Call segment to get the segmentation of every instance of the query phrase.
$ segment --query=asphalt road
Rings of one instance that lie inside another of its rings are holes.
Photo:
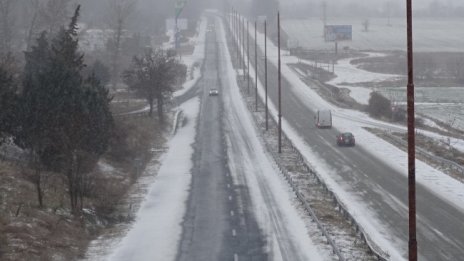
[[[182,97],[177,98],[178,103],[199,93],[201,100],[201,105],[199,119],[197,125],[197,135],[194,150],[194,165],[192,181],[186,214],[184,218],[182,238],[177,258],[178,261],[255,260],[268,260],[264,248],[265,242],[250,208],[250,201],[246,187],[234,185],[227,164],[226,145],[224,141],[223,116],[224,110],[222,102],[222,91],[218,73],[218,49],[215,31],[213,30],[206,35],[206,55],[202,76],[196,87]],[[219,88],[219,96],[208,96],[210,88]],[[215,20],[210,20],[208,24],[214,24]]]
[[[282,98],[283,116],[313,150],[332,168],[337,170],[334,179],[352,188],[350,192],[362,198],[364,203],[391,232],[393,237],[401,241],[392,243],[399,247],[403,256],[407,258],[408,235],[407,192],[407,178],[403,175],[384,163],[381,159],[371,155],[359,146],[352,148],[338,148],[335,143],[335,137],[338,132],[335,128],[329,129],[318,129],[314,127],[313,118],[315,112],[311,109],[311,105],[303,103],[292,90],[293,89],[283,74],[282,79],[282,86],[283,94]],[[428,189],[417,184],[417,220],[418,228],[417,235],[419,256],[420,260],[464,260],[464,214],[446,201],[438,197]],[[268,62],[268,69],[269,97],[277,105],[277,68]],[[258,59],[258,68],[260,80],[264,83],[264,63],[263,59]],[[254,44],[250,49],[250,57],[254,57]],[[265,55],[258,50],[259,58]],[[252,63],[255,59],[250,59]]]

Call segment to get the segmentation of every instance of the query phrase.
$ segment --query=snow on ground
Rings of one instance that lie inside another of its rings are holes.
[[[399,78],[403,78],[403,76],[390,74],[385,74],[370,72],[357,68],[355,65],[351,64],[351,61],[359,58],[346,58],[338,61],[334,66],[334,72],[337,76],[335,78],[327,83],[335,86],[341,88],[346,88],[350,90],[350,96],[355,99],[359,103],[364,104],[368,104],[370,93],[374,90],[369,88],[358,86],[352,86],[357,83],[374,82],[380,82],[390,80],[394,80]],[[367,52],[368,57],[380,57],[385,56],[385,54]],[[313,65],[315,61],[301,60],[301,62],[306,64]],[[350,83],[350,86],[345,85]]]
[[[359,50],[374,50],[378,51],[391,50],[406,50],[406,19],[402,18],[391,18],[391,26],[387,26],[387,18],[369,18],[369,31],[364,33],[362,24],[365,18],[358,18],[328,17],[327,25],[352,25],[352,41],[347,41],[339,42],[338,46],[341,49],[346,46]],[[434,52],[438,51],[455,52],[462,52],[462,47],[464,44],[464,26],[464,19],[460,18],[439,18],[435,19],[427,18],[414,17],[413,33],[414,41],[414,51],[419,52]],[[283,16],[282,24],[283,30],[289,35],[289,39],[298,42],[300,46],[315,50],[328,50],[333,51],[334,47],[334,42],[325,42],[323,38],[323,23],[320,18],[313,18],[305,20],[297,20],[287,19]]]
[[[287,60],[294,61],[294,58],[284,56],[282,64],[282,74],[292,85],[291,89],[297,93],[299,98],[313,110],[323,108],[332,109],[334,120],[334,127],[341,131],[348,130],[356,134],[357,140],[357,145],[362,147],[407,177],[407,154],[401,150],[364,129],[364,127],[373,127],[405,131],[403,127],[369,118],[367,114],[357,111],[339,108],[322,99],[315,91],[305,85],[298,76],[287,64]],[[293,143],[297,147],[308,162],[310,162],[331,190],[340,198],[342,202],[376,243],[389,253],[393,260],[400,260],[404,259],[399,251],[399,247],[394,245],[392,238],[389,238],[389,232],[368,208],[363,204],[363,200],[349,193],[349,189],[341,186],[334,180],[336,176],[330,165],[307,145],[302,137],[289,125],[284,116],[283,129]],[[416,160],[416,181],[444,200],[455,206],[460,211],[464,212],[464,184],[431,167],[420,160]],[[277,48],[272,42],[268,40],[268,53],[277,53]],[[271,114],[276,120],[277,114],[276,108],[271,100],[270,105]],[[277,66],[277,56],[269,55],[269,62]],[[258,81],[260,97],[264,98],[264,86]],[[264,42],[264,35],[259,32],[258,37],[258,43]],[[250,74],[254,76],[254,68],[250,67]],[[250,29],[250,35],[254,35],[254,31]],[[261,50],[264,46],[260,45]]]
[[[298,260],[329,260],[330,253],[325,252],[310,239],[304,222],[294,207],[295,195],[291,190],[288,184],[282,177],[272,159],[258,138],[258,134],[250,114],[239,92],[239,88],[236,81],[236,72],[233,68],[230,56],[227,47],[223,24],[221,22],[221,29],[218,33],[220,37],[221,60],[225,62],[226,75],[223,76],[224,85],[229,87],[224,96],[224,106],[227,112],[226,117],[230,141],[240,152],[230,149],[230,156],[229,165],[236,182],[244,179],[252,195],[253,206],[260,226],[266,235],[273,260],[281,260],[287,256],[298,257]],[[292,245],[295,252],[284,253],[292,248],[287,245]],[[244,175],[239,175],[240,172],[245,172]],[[281,230],[288,229],[287,233]],[[293,243],[287,244],[286,240]],[[285,223],[285,228],[281,227]]]
[[[187,78],[188,79],[183,85],[183,89],[176,91],[173,95],[174,97],[181,96],[193,87],[197,82],[201,76],[201,70],[203,61],[205,56],[205,38],[207,26],[207,17],[202,17],[200,22],[199,31],[196,37],[190,39],[190,43],[195,46],[193,53],[190,55],[185,55],[181,57],[181,62],[186,65],[188,69]],[[192,78],[190,77],[192,74]]]
[[[147,260],[174,260],[177,253],[179,240],[180,240],[182,231],[182,222],[186,209],[186,202],[188,198],[188,192],[191,181],[191,169],[193,165],[191,160],[193,152],[193,148],[191,146],[194,142],[196,131],[195,132],[196,119],[199,112],[199,99],[195,98],[179,106],[188,120],[186,125],[178,130],[176,134],[168,143],[169,148],[161,164],[158,174],[150,188],[148,193],[137,214],[136,219],[131,229],[125,237],[117,246],[109,257],[104,259],[116,261],[136,260],[140,261]]]

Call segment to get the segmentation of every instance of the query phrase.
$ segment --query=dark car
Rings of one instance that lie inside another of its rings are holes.
[[[349,132],[344,132],[346,133],[342,133],[338,135],[337,136],[337,145],[340,146],[355,146],[355,139],[353,134]]]
[[[219,91],[216,89],[211,89],[209,92],[209,96],[218,96],[219,95]]]

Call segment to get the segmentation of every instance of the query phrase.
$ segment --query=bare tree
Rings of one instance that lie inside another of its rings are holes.
[[[369,26],[370,24],[369,19],[365,19],[362,23],[363,27],[363,32],[368,32],[369,30]]]
[[[186,76],[186,69],[185,65],[181,64],[178,59],[174,56],[174,52],[167,52],[161,49],[158,49],[154,51],[149,51],[143,56],[133,56],[133,64],[129,70],[125,71],[124,78],[130,89],[134,90],[149,103],[150,109],[149,115],[152,116],[153,108],[156,100],[157,110],[160,123],[164,123],[164,105],[166,98],[169,98],[173,91],[175,86],[184,81]]]
[[[27,19],[31,19],[26,22],[25,21],[25,26],[27,26],[25,32],[26,50],[29,51],[31,46],[32,41],[38,31],[38,22],[40,6],[40,0],[29,0],[27,4],[24,6],[26,10],[25,11],[27,15],[24,15],[26,20]]]
[[[114,31],[114,35],[112,41],[112,53],[111,57],[112,63],[112,83],[113,89],[115,89],[119,77],[120,71],[120,67],[119,63],[121,50],[121,44],[123,33],[124,28],[126,24],[128,18],[134,10],[136,2],[136,0],[111,0],[109,1],[111,15],[110,16],[110,25]]]
[[[65,25],[66,21],[68,20],[69,10],[69,5],[71,2],[71,0],[49,0],[40,7],[40,14],[41,22],[48,32],[52,33],[57,33],[60,28]]]
[[[7,54],[11,52],[11,44],[13,33],[14,15],[12,14],[12,10],[16,1],[12,0],[0,0],[0,54],[2,58]]]

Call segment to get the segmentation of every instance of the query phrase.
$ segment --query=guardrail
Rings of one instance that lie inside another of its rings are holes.
[[[354,228],[361,240],[367,244],[369,248],[378,260],[386,261],[389,260],[389,254],[381,249],[370,237],[366,231],[363,228],[349,212],[346,207],[333,191],[330,190],[316,172],[308,166],[311,166],[302,155],[298,149],[294,147],[294,145],[284,132],[284,138],[290,145],[293,151],[298,155],[298,159],[303,162],[306,169],[317,181],[331,197],[338,210],[350,223]],[[318,219],[314,212],[310,206],[299,191],[297,184],[288,173],[286,169],[282,167],[280,163],[276,160],[275,161],[277,165],[297,196],[297,197],[303,204],[306,210],[317,224],[333,249],[333,252],[338,256],[339,260],[345,260],[337,246]],[[274,159],[279,158],[275,151],[264,141],[267,149],[272,155]]]
[[[462,176],[463,179],[464,177],[464,167],[457,163],[439,156],[433,154],[423,149],[416,146],[416,153],[420,154],[422,156],[431,160],[439,162],[442,166],[447,165],[448,167],[460,172]],[[385,130],[384,135],[388,136],[392,141],[398,145],[405,147],[409,146],[408,145],[407,142],[396,136],[392,134]]]
[[[276,160],[278,157],[275,152],[275,151],[271,149],[268,143],[262,140],[266,147],[267,151],[271,153],[274,159],[274,161],[278,167],[280,172],[285,178],[300,202],[302,203],[305,209],[316,223],[318,227],[321,231],[323,235],[327,240],[327,242],[332,246],[333,252],[337,256],[340,261],[345,261],[345,259],[330,235],[325,228],[321,223],[317,217],[314,211],[309,204],[308,204],[299,190],[298,187],[291,177],[286,169],[282,167],[280,163]]]

